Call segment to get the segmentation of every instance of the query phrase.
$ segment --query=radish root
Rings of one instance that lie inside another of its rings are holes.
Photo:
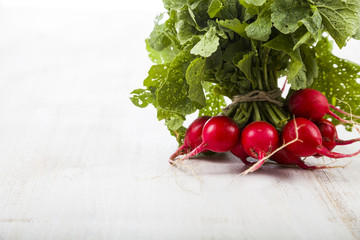
[[[336,107],[337,106],[331,105],[329,105],[331,108],[343,114],[351,117],[352,118],[360,118],[360,116],[354,115],[351,113],[351,109],[350,107],[350,111],[349,113],[341,109]],[[339,101],[343,102],[342,100],[338,99]]]
[[[180,168],[178,167],[183,167],[187,169],[191,172],[193,176],[195,176],[197,180],[201,183],[203,183],[203,181],[200,177],[195,171],[195,169],[187,164],[185,164],[185,162],[181,159],[177,159],[179,160],[169,160],[169,161],[172,165],[176,166],[177,171]]]
[[[178,180],[178,176],[177,173],[179,169],[179,166],[181,165],[176,165],[175,171],[174,174],[175,178],[175,182],[180,188],[181,189],[186,192],[192,193],[198,195],[199,195],[201,194],[185,187],[181,184],[180,183]]]
[[[350,120],[349,121],[345,120],[347,124],[348,123],[353,125],[351,126],[354,127],[360,135],[360,123],[354,121],[353,118],[360,118],[360,116],[354,115],[352,113],[352,109],[350,105],[346,102],[342,100],[338,99],[336,100],[344,104],[345,104],[349,107],[350,111],[350,113],[346,114],[346,112],[342,110],[340,109],[339,109],[340,111],[339,112],[343,111],[342,113],[345,112],[344,114],[350,116]],[[330,105],[330,107],[335,107],[336,109],[334,110],[336,110],[338,109],[334,106]],[[341,123],[342,121],[338,119]]]

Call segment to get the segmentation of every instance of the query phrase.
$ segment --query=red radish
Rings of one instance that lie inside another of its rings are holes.
[[[289,151],[284,148],[276,152],[271,156],[271,160],[272,160],[280,164],[287,165],[292,165],[297,166],[300,168],[308,170],[313,169],[319,169],[328,168],[325,166],[309,166],[305,164],[305,163],[300,157],[293,154]]]
[[[320,121],[316,122],[315,123],[319,129],[322,137],[322,145],[328,149],[330,151],[334,149],[337,144],[336,145],[336,140],[338,136],[337,133],[335,126],[329,121],[325,119],[321,119]]]
[[[189,152],[201,144],[202,140],[202,131],[203,127],[205,124],[210,118],[209,116],[202,116],[196,119],[190,124],[185,133],[184,142],[176,151],[175,153],[171,155],[170,159],[174,159],[178,156]]]
[[[350,123],[352,121],[348,121],[341,118],[334,113],[330,111],[330,106],[326,97],[320,92],[314,89],[306,88],[308,89],[302,89],[297,91],[291,95],[288,102],[288,106],[290,113],[297,117],[301,117],[309,119],[313,121],[320,121],[327,113],[341,122]]]
[[[240,130],[235,122],[230,118],[226,116],[216,116],[209,119],[205,124],[202,131],[202,143],[199,145],[189,153],[184,156],[181,160],[187,159],[207,150],[219,153],[224,152],[230,151],[234,147],[238,140],[240,134]]]
[[[327,119],[323,119],[315,123],[321,132],[323,142],[323,146],[330,150],[334,149],[336,145],[345,145],[360,141],[360,138],[348,140],[343,140],[339,139],[335,125]]]
[[[283,129],[282,134],[282,140],[285,145],[288,144],[285,149],[286,149],[295,155],[301,157],[305,157],[312,156],[315,154],[320,154],[332,158],[338,158],[351,157],[356,155],[360,153],[360,150],[352,154],[344,154],[333,152],[325,148],[322,144],[322,138],[321,133],[317,126],[311,121],[307,119],[303,118],[296,118],[291,120],[287,123]]]
[[[248,157],[250,157],[245,151],[242,145],[241,144],[241,137],[236,144],[230,151],[231,153],[237,157],[246,165],[253,165],[253,163],[248,161],[247,160]]]
[[[263,159],[279,146],[279,136],[277,131],[274,126],[269,123],[262,121],[257,121],[249,124],[243,129],[241,136],[241,144],[243,147],[245,152],[252,157],[258,159],[258,162],[242,174],[247,174],[248,172],[252,172],[258,169],[262,166],[266,159]]]

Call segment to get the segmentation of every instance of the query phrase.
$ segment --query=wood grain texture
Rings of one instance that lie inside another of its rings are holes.
[[[50,239],[55,240],[60,239],[220,239],[360,239],[360,160],[357,156],[344,168],[310,171],[276,166],[268,164],[256,172],[247,176],[235,177],[247,168],[229,153],[186,161],[182,167],[177,168],[168,166],[167,159],[176,148],[176,143],[168,134],[164,126],[156,121],[154,108],[139,109],[132,106],[128,98],[130,90],[140,86],[150,64],[147,60],[143,41],[152,26],[152,21],[133,21],[127,24],[133,15],[127,12],[107,11],[74,11],[67,9],[3,8],[0,15],[0,67],[0,239]],[[338,152],[351,152],[360,146],[355,144],[351,147],[337,148]],[[151,19],[155,16],[150,12],[140,12],[144,19]],[[350,159],[338,160],[334,165],[346,165]],[[343,138],[354,136],[341,132]],[[310,158],[309,162],[323,161]]]

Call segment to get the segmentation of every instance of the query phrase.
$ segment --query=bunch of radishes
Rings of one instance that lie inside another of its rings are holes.
[[[337,145],[343,145],[352,143],[360,140],[356,139],[346,141],[338,139],[336,128],[332,123],[323,117],[328,114],[343,122],[349,122],[339,117],[330,111],[330,107],[346,115],[347,113],[329,104],[325,96],[317,90],[311,89],[304,89],[296,92],[288,99],[288,109],[293,118],[284,127],[281,132],[281,138],[275,127],[268,122],[260,121],[253,122],[240,129],[234,121],[229,117],[220,115],[212,117],[206,116],[197,118],[188,128],[185,134],[184,143],[170,158],[170,162],[174,164],[174,159],[182,155],[178,160],[184,160],[203,152],[210,151],[219,153],[229,151],[233,154],[238,157],[246,164],[252,166],[242,174],[245,174],[255,171],[261,167],[265,161],[271,157],[272,160],[280,164],[297,166],[303,169],[313,169],[326,168],[326,166],[309,166],[300,158],[312,156],[326,156],[332,158],[338,158],[351,157],[360,153],[360,150],[351,154],[343,154],[330,151]],[[249,156],[259,160],[254,163],[247,160]]]

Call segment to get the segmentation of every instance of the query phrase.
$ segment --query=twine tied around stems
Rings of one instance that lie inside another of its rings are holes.
[[[272,89],[274,90],[267,91],[267,92],[259,90],[255,90],[248,93],[244,95],[235,95],[233,99],[233,100],[234,101],[222,110],[226,111],[236,104],[238,103],[249,102],[263,102],[265,101],[273,103],[281,107],[283,106],[283,102],[282,102],[276,99],[280,97],[282,93],[280,89]]]

